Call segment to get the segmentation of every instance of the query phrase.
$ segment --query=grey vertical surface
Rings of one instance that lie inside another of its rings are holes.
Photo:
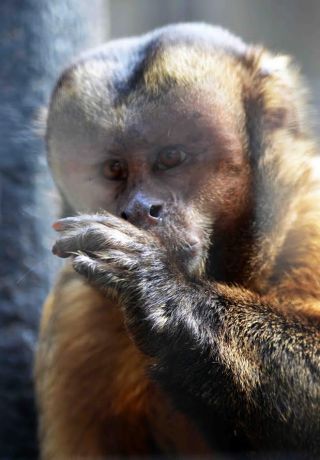
[[[33,403],[32,378],[32,363],[41,306],[55,272],[55,263],[50,251],[52,236],[50,227],[55,211],[52,195],[52,185],[47,171],[43,141],[33,133],[33,124],[40,106],[47,104],[54,82],[62,68],[80,51],[104,40],[108,34],[105,10],[106,2],[94,0],[1,0],[0,7],[0,224],[0,449],[0,458],[36,457],[36,421]]]

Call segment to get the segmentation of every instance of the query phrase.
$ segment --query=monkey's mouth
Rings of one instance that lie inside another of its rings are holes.
[[[193,258],[197,258],[202,253],[203,249],[201,242],[201,241],[195,238],[190,238],[182,248],[182,252],[184,252],[187,257]]]
[[[204,271],[206,263],[207,255],[206,249],[200,239],[193,236],[181,242],[181,245],[177,248],[176,253],[176,259],[180,267],[186,271],[188,275],[195,276],[201,275]]]

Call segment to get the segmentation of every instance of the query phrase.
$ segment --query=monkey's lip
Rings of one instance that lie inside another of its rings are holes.
[[[190,246],[191,247],[199,246],[201,244],[199,239],[195,238],[191,238],[193,239],[189,239],[188,242],[188,243]]]
[[[186,250],[192,254],[193,255],[197,255],[202,250],[202,246],[200,240],[196,238],[190,238],[188,241],[188,246],[187,244]]]

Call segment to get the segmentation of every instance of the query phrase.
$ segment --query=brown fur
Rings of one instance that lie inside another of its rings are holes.
[[[149,378],[146,371],[151,359],[141,354],[127,334],[119,306],[108,300],[89,285],[68,266],[62,273],[59,282],[45,304],[41,327],[41,343],[38,354],[36,370],[39,396],[46,402],[42,416],[42,423],[46,425],[46,420],[50,419],[50,431],[39,435],[45,448],[41,455],[46,459],[85,456],[92,458],[120,455],[149,455],[155,445],[164,452],[188,455],[196,454],[203,455],[208,452],[208,447],[191,423],[181,414],[173,410],[167,398]]]

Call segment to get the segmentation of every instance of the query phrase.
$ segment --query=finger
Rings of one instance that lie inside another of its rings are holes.
[[[102,287],[106,288],[112,286],[118,285],[124,281],[121,271],[112,265],[109,266],[102,262],[98,259],[93,259],[86,254],[82,253],[76,255],[73,259],[72,264],[75,271],[85,277],[91,282]]]
[[[77,227],[86,226],[89,224],[96,222],[97,223],[101,223],[105,224],[108,220],[107,215],[103,215],[99,214],[88,215],[84,214],[84,215],[75,216],[63,218],[53,223],[52,227],[57,231],[63,231]]]
[[[85,252],[94,257],[102,258],[106,251],[113,249],[117,249],[128,254],[135,254],[137,255],[143,253],[145,249],[143,244],[133,240],[131,237],[115,229],[110,229],[100,224],[92,224],[91,222],[90,226],[82,227],[76,227],[71,230],[63,232],[52,248],[52,252],[59,257],[65,258],[79,251]],[[100,251],[101,254],[97,255]]]
[[[96,250],[102,250],[107,248],[107,232],[100,230],[105,228],[104,227],[100,227],[91,224],[90,226],[73,228],[73,230],[65,231],[55,243],[52,249],[52,252],[59,257],[67,257],[78,251],[93,252]]]
[[[58,232],[62,232],[71,229],[79,227],[87,226],[94,223],[98,223],[107,227],[118,230],[122,232],[132,236],[138,235],[142,232],[128,222],[109,213],[103,213],[105,214],[82,215],[63,218],[57,221],[52,225],[53,229]]]

